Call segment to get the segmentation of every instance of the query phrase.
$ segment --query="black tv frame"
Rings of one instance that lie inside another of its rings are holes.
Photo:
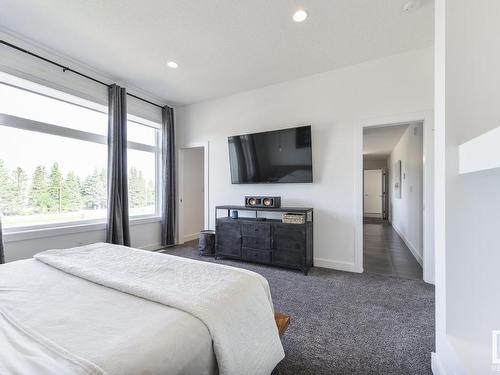
[[[283,182],[275,181],[271,182],[267,181],[263,182],[233,182],[231,177],[231,185],[258,185],[281,184],[311,184],[314,182],[313,155],[312,146],[313,148],[312,135],[312,125],[301,125],[288,128],[284,128],[267,131],[256,132],[243,134],[232,135],[228,136],[228,150],[230,153],[229,146],[229,139],[233,137],[237,137],[247,135],[252,135],[257,134],[278,132],[292,129],[296,129],[310,127],[310,133],[311,137],[310,141],[311,157],[311,180],[306,182],[307,181],[289,181]],[[231,160],[228,161],[231,163]]]

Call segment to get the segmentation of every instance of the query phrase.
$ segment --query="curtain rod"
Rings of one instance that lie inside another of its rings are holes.
[[[10,43],[0,39],[0,43],[16,50],[37,58],[60,68],[62,68],[63,72],[68,71],[85,78],[105,86],[107,87],[111,87],[111,85],[92,77],[75,70],[44,57],[34,53]],[[127,95],[157,107],[160,108],[164,108],[162,106],[150,101],[135,95],[127,92]]]

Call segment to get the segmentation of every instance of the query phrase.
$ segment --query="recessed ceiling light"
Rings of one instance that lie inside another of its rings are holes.
[[[293,15],[293,20],[296,22],[301,22],[305,21],[308,16],[307,12],[304,10],[297,10]]]
[[[175,69],[178,68],[178,64],[174,61],[170,61],[167,63],[168,67]]]

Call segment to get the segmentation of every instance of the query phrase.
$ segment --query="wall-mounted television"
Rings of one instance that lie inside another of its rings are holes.
[[[313,182],[312,165],[312,155],[311,126],[303,126],[294,128],[228,137],[231,178],[233,184],[283,183],[309,183]]]

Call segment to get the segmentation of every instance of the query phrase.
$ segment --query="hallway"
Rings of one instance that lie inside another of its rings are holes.
[[[363,260],[364,272],[373,273],[389,276],[411,279],[422,279],[422,268],[410,251],[404,242],[388,222],[377,219],[365,219],[363,226],[364,239]]]

